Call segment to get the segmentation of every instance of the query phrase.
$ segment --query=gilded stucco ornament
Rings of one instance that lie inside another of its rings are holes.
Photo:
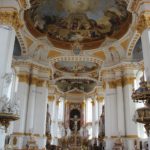
[[[3,9],[5,10],[0,10],[0,24],[4,25],[8,25],[14,27],[16,31],[20,29],[23,25],[22,21],[20,20],[18,12],[15,10],[7,10]]]
[[[136,28],[139,33],[142,33],[145,29],[150,28],[150,13],[144,13],[140,15],[139,18]]]

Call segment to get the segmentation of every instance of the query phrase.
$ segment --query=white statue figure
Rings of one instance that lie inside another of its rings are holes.
[[[8,98],[5,94],[1,99],[0,97],[0,101],[2,105],[0,106],[2,106],[0,111],[4,113],[8,113],[15,114],[19,115],[19,103],[20,102],[16,101],[16,96],[12,101],[8,99]]]
[[[75,114],[74,118],[70,119],[71,120],[74,122],[74,130],[76,134],[78,130],[78,122],[81,120],[77,118],[79,117],[76,115]]]
[[[4,87],[9,87],[10,84],[12,80],[13,74],[11,73],[7,73],[1,78],[3,78],[5,82],[3,83],[5,84]]]
[[[2,112],[8,112],[8,104],[9,100],[7,96],[5,94],[4,96],[0,98],[0,105],[1,103],[0,107],[1,105],[0,110]]]

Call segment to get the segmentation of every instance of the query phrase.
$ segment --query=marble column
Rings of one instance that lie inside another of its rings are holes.
[[[28,100],[29,84],[29,74],[26,74],[19,72],[18,76],[19,80],[18,83],[17,98],[19,102],[20,107],[20,111],[19,116],[20,114],[20,119],[18,121],[14,122],[14,124],[13,133],[11,137],[11,142],[9,143],[18,149],[22,149],[23,146],[24,148],[24,136],[25,136],[24,134],[26,130],[26,121],[27,105]],[[13,144],[13,139],[16,138],[17,140],[16,144]],[[28,69],[30,68],[25,68]]]
[[[33,133],[35,137],[37,145],[38,145],[38,149],[44,149],[46,144],[46,134],[45,136],[46,130],[46,117],[47,111],[48,95],[48,90],[47,81],[43,79],[38,78],[36,84],[37,88],[36,89],[36,98],[35,105],[34,118]]]
[[[133,117],[136,109],[136,105],[133,101],[131,97],[134,86],[133,87],[134,81],[134,73],[133,68],[124,68],[123,77],[123,90],[125,110],[125,127],[126,141],[127,145],[126,146],[127,149],[130,150],[134,149],[134,141],[138,138],[137,125],[133,120]]]
[[[150,60],[149,62],[150,54],[150,49],[149,51],[150,47],[150,29],[145,29],[142,34],[141,37],[142,42],[142,46],[144,61],[144,65],[146,77],[148,82],[150,82]]]
[[[123,137],[125,136],[125,121],[124,106],[123,91],[122,78],[122,74],[121,70],[115,70],[116,86],[117,102],[117,110],[118,126],[118,136]]]
[[[32,133],[34,125],[34,116],[35,110],[36,94],[36,89],[37,91],[36,82],[36,77],[34,77],[32,73],[30,74],[32,74],[30,80],[29,94],[28,101],[27,113],[26,120],[27,118],[26,123],[26,133]]]
[[[55,103],[54,101],[55,108],[53,113],[52,122],[52,143],[53,145],[57,145],[58,143],[58,138],[57,137],[58,133],[57,135],[58,131],[58,114],[59,102],[59,98],[57,95],[55,98]]]
[[[0,97],[4,96],[3,95],[3,90],[4,82],[3,78],[6,73],[10,73],[11,71],[11,67],[13,52],[14,47],[15,37],[16,34],[14,29],[7,26],[0,25],[0,47],[1,51],[0,68],[1,68],[0,71]]]
[[[96,138],[96,124],[95,126],[96,120],[96,112],[95,105],[96,107],[95,102],[95,98],[92,98],[92,103],[91,101],[92,105],[92,137],[93,139]]]
[[[102,120],[101,119],[102,111],[104,103],[104,97],[103,96],[99,96],[97,97],[97,101],[98,107],[97,105],[98,109],[98,127],[99,125],[98,129],[98,133],[96,134],[101,134],[103,131],[103,127],[101,123]]]
[[[4,77],[6,74],[11,72],[11,67],[13,51],[15,38],[15,34],[16,34],[14,29],[7,26],[4,26],[0,24],[0,49],[1,53],[0,64],[0,98],[4,96],[7,93],[4,93],[5,80]],[[2,128],[4,127],[1,127],[0,130],[1,134],[0,135],[1,142],[0,146],[3,150],[4,149],[5,135],[6,134],[2,132],[4,132]],[[0,112],[2,105],[0,101],[0,103]]]
[[[118,137],[118,128],[117,111],[117,102],[116,89],[116,85],[114,81],[115,81],[114,76],[114,74],[113,73],[109,73],[109,74],[104,75],[106,84],[105,95],[105,132],[106,140],[105,138],[106,144],[106,150],[111,150],[114,145],[114,139]]]

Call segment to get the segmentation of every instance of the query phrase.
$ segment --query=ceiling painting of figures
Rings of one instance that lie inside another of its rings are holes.
[[[81,61],[78,62],[74,61],[59,61],[61,62],[57,62],[54,64],[55,68],[61,71],[71,73],[85,73],[95,71],[97,68],[98,70],[99,65],[95,63],[91,62],[87,62]]]
[[[107,37],[118,39],[125,34],[130,24],[131,20],[131,14],[127,10],[127,3],[123,0],[41,0],[31,0],[31,8],[25,12],[25,19],[29,30],[37,37],[43,36],[47,36],[50,41],[57,47],[68,47],[72,42],[78,41],[83,44],[83,49],[89,49],[95,46],[95,48],[101,44],[105,39]]]
[[[91,80],[83,79],[63,79],[56,81],[56,84],[60,91],[65,92],[71,91],[76,89],[84,92],[88,92],[87,93],[92,91],[96,85],[97,85],[95,81]]]

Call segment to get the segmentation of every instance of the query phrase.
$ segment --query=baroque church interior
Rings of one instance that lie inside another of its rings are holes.
[[[150,150],[150,63],[150,0],[0,0],[0,150]]]

